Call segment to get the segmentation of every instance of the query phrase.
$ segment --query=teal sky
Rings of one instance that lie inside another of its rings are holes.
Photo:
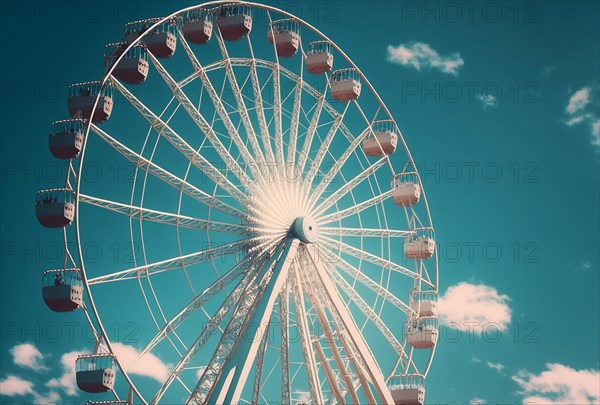
[[[421,173],[436,231],[440,261],[440,288],[446,321],[461,324],[463,331],[444,325],[427,384],[427,403],[522,403],[527,399],[543,403],[571,403],[587,396],[589,403],[599,403],[600,333],[599,269],[600,223],[599,123],[600,115],[600,5],[599,1],[484,2],[471,6],[456,2],[305,1],[268,3],[299,15],[338,44],[369,79],[396,119]],[[66,118],[66,87],[69,83],[101,79],[104,44],[117,40],[124,22],[164,15],[194,4],[193,2],[64,2],[0,2],[1,120],[2,242],[0,296],[1,339],[0,360],[1,403],[72,402],[86,399],[60,385],[45,385],[50,379],[63,377],[62,354],[92,349],[81,313],[56,314],[49,311],[40,297],[41,271],[62,266],[59,233],[40,227],[34,215],[34,191],[57,186],[64,180],[65,166],[51,157],[46,145],[50,121]],[[98,218],[86,256],[92,263],[127,267],[129,234],[116,235]],[[91,159],[90,179],[100,178],[93,187],[118,194],[132,172],[118,160],[106,161],[100,149]],[[116,317],[110,329],[117,341],[133,344],[139,332],[128,317]],[[468,322],[475,319],[502,329],[498,335],[468,332]],[[118,309],[129,286],[115,287],[106,308]],[[19,364],[14,349],[30,343],[40,351]],[[6,391],[12,377],[32,383],[18,392]],[[563,391],[543,392],[556,378]],[[175,249],[176,241],[169,241],[165,249]],[[148,261],[169,257],[158,255]]]

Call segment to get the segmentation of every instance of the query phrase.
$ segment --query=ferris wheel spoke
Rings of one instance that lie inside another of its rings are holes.
[[[139,354],[138,359],[142,357],[150,351],[170,333],[174,332],[191,315],[202,308],[204,304],[211,300],[217,294],[232,283],[245,272],[250,268],[256,266],[264,261],[264,258],[258,258],[255,256],[247,255],[246,257],[213,283],[201,293],[197,295],[162,327],[153,338]]]
[[[317,129],[321,113],[323,109],[325,102],[325,94],[321,94],[317,100],[311,120],[308,129],[304,138],[303,146],[299,157],[297,166],[298,174],[299,176],[303,173],[308,157],[311,147],[314,136]]]
[[[323,177],[319,182],[313,193],[309,206],[312,209],[319,198],[328,186],[334,179],[351,155],[362,142],[365,137],[368,133],[368,131],[363,131],[359,136],[355,138],[341,156],[335,160],[335,162],[331,168]]]
[[[232,292],[228,296],[216,312],[211,318],[200,334],[174,368],[165,382],[156,394],[151,403],[157,405],[169,387],[172,383],[188,365],[191,361],[204,346],[211,336],[218,330],[221,323],[232,309],[235,311],[235,307],[246,293],[257,275],[257,271],[247,272],[243,278]]]
[[[320,285],[323,289],[328,299],[339,316],[340,320],[347,331],[350,339],[357,349],[360,355],[364,360],[369,377],[377,393],[380,403],[392,404],[394,401],[389,390],[386,385],[384,378],[373,356],[365,342],[351,315],[343,304],[332,282],[321,261],[314,257],[314,252],[309,249],[303,249],[307,253],[316,275]]]
[[[154,222],[194,229],[233,234],[238,235],[249,235],[251,228],[244,225],[226,223],[209,220],[195,218],[183,215],[173,214],[141,207],[124,204],[83,194],[79,194],[79,201],[98,207],[125,215],[133,219],[146,220]]]
[[[281,405],[291,405],[290,373],[289,354],[289,285],[289,281],[292,276],[288,276],[288,280],[283,287],[279,297],[279,316],[281,335],[281,351],[280,356],[282,372],[281,380],[282,384],[281,399]],[[293,271],[293,265],[291,271]]]
[[[343,278],[335,271],[329,271],[329,275],[335,283],[354,303],[358,307],[365,317],[371,321],[380,331],[385,338],[397,353],[400,356],[407,356],[404,352],[404,348],[377,314]]]
[[[288,150],[287,163],[291,168],[295,167],[296,152],[299,124],[301,104],[303,84],[302,73],[296,83],[294,90],[294,102],[292,112],[289,136]],[[301,63],[301,68],[302,70],[303,63]]]
[[[315,177],[318,172],[322,162],[325,157],[334,138],[343,120],[349,104],[346,104],[346,106],[341,114],[335,118],[325,138],[321,144],[314,159],[311,164],[308,174],[306,176],[306,184],[309,189],[311,187]]]
[[[318,375],[313,348],[311,341],[310,331],[307,320],[308,320],[305,308],[304,293],[300,277],[300,272],[296,265],[294,266],[292,290],[296,315],[296,322],[298,326],[298,330],[304,359],[304,366],[306,370],[309,388],[313,404],[325,404],[319,382]]]
[[[339,188],[319,205],[315,208],[313,208],[313,216],[319,216],[332,206],[344,196],[355,188],[366,179],[372,175],[387,162],[382,158],[368,167],[362,172],[344,184]],[[315,197],[314,202],[318,201]]]
[[[421,262],[420,264],[422,271],[422,278],[423,276],[428,283],[433,284],[432,281],[431,277],[424,262]]]
[[[319,227],[319,233],[330,236],[366,237],[385,238],[404,238],[414,232],[410,231],[394,230],[378,228],[358,228],[336,227]]]
[[[111,82],[116,89],[130,102],[161,136],[168,140],[175,148],[195,166],[238,201],[243,201],[246,197],[241,191],[203,156],[199,152],[195,150],[178,134],[174,131],[159,117],[147,107],[134,95],[117,80],[111,77]],[[224,151],[230,156],[226,150]]]
[[[339,249],[343,252],[352,256],[360,260],[365,260],[377,266],[403,274],[414,279],[419,279],[419,274],[393,262],[352,246],[346,243],[332,239],[326,236],[323,236],[323,245],[330,250],[334,250]]]
[[[295,85],[294,92],[294,98],[289,132],[288,155],[287,161],[290,168],[295,168],[296,160],[296,154],[298,133],[300,118],[300,114],[302,107],[302,91],[304,87],[303,75],[304,73],[304,61],[306,57],[301,41],[300,44],[301,55],[300,62],[300,73]]]
[[[232,173],[242,184],[251,184],[252,181],[223,144],[210,125],[195,106],[170,75],[167,71],[153,54],[149,52],[149,58],[173,94],[184,108],[192,120],[208,140]],[[243,143],[240,139],[236,139],[235,134],[230,134],[235,143],[240,143],[239,148]],[[251,161],[246,161],[246,164],[253,166]],[[245,153],[240,150],[241,154]]]
[[[110,135],[95,125],[91,123],[91,130],[135,166],[151,174],[164,182],[207,206],[218,210],[240,220],[245,220],[247,216],[246,214],[199,189],[186,181],[178,177],[125,146]]]
[[[339,258],[338,259],[337,267],[353,278],[357,280],[376,294],[383,299],[389,302],[408,316],[414,316],[415,312],[405,303],[394,295],[381,285],[370,278],[343,259]],[[329,269],[334,272],[339,276],[335,269]]]
[[[272,82],[273,80],[273,110],[275,134],[276,154],[276,160],[279,166],[282,167],[285,161],[284,157],[283,142],[282,117],[281,85],[280,80],[280,70],[278,62],[273,69]]]
[[[279,59],[277,49],[276,41],[274,39],[272,45],[275,59],[275,63],[272,69],[273,95],[273,113],[275,133],[276,155],[276,160],[281,170],[285,162],[284,156],[283,143],[282,116],[281,85],[281,80]],[[272,37],[274,38],[271,15],[271,14],[267,9],[267,16]]]
[[[340,114],[338,110],[326,101],[327,91],[329,87],[329,82],[326,83],[325,89],[322,93],[305,81],[302,81],[303,91],[315,98],[315,106],[310,110],[314,112],[309,123],[314,123],[312,131],[310,124],[307,130],[303,147],[306,152],[303,158],[304,162],[300,167],[299,173],[303,172],[310,148],[316,129],[324,125],[318,125],[319,117],[324,109],[334,120]],[[274,62],[259,59],[253,60],[245,58],[232,58],[232,63],[244,65],[253,65],[268,69],[273,70]],[[297,82],[302,77],[280,65],[280,73],[292,81]],[[349,142],[353,142],[356,137],[342,121],[339,130]],[[305,141],[309,139],[308,145]],[[301,163],[301,158],[297,161]]]
[[[252,239],[244,239],[237,241],[217,246],[217,247],[173,258],[120,271],[88,279],[88,285],[132,279],[135,279],[141,276],[150,277],[151,275],[174,270],[183,267],[205,262],[215,258],[239,253]]]
[[[192,64],[194,69],[198,74],[201,81],[216,111],[227,130],[229,135],[240,152],[243,159],[254,175],[255,179],[260,177],[261,173],[257,164],[250,152],[241,138],[238,130],[233,123],[223,103],[221,98],[215,89],[205,70],[190,47],[182,32],[178,29],[178,35],[183,46]],[[212,131],[211,126],[202,122],[202,126],[199,126],[202,131],[202,128]],[[201,119],[199,111],[194,107],[192,108],[197,112],[193,114],[196,116],[195,121]],[[172,82],[172,85],[180,91],[182,96],[184,95],[177,83]],[[260,152],[255,149],[255,155]],[[241,95],[235,95],[241,97]]]
[[[355,205],[340,211],[329,214],[324,216],[319,219],[319,224],[327,224],[332,222],[339,221],[343,219],[357,214],[390,198],[393,194],[393,190],[389,190],[385,192],[361,203]]]
[[[186,404],[199,404],[207,402],[216,403],[238,403],[242,391],[256,355],[257,349],[264,334],[263,327],[271,317],[274,303],[287,277],[291,261],[296,255],[300,241],[295,238],[283,240],[267,265],[261,270],[256,283],[252,283],[248,291],[244,294],[231,318],[215,352]],[[249,337],[247,333],[249,325],[258,325],[254,335]]]
[[[220,30],[216,30],[216,38],[224,61],[226,74],[234,95],[236,101],[238,112],[240,116],[250,143],[255,154],[259,162],[262,166],[263,171],[267,171],[269,167],[265,167],[265,158],[262,150],[258,142],[258,139],[250,118],[246,105],[243,99],[242,91],[238,83],[237,78],[233,69],[233,66]]]
[[[405,303],[378,283],[374,281],[358,269],[342,258],[333,254],[334,253],[322,246],[318,246],[319,254],[329,263],[335,263],[338,269],[342,270],[352,278],[357,280],[376,294],[383,299],[386,300],[409,316],[415,315],[414,311]],[[337,270],[332,267],[328,267],[328,270],[337,274]]]
[[[251,57],[250,64],[250,74],[254,98],[256,112],[260,130],[263,147],[265,151],[266,157],[268,163],[275,163],[275,157],[271,146],[270,135],[265,116],[263,99],[262,98],[262,92],[258,76],[252,43],[250,36],[248,34],[247,39]]]
[[[346,390],[351,396],[351,403],[356,404],[360,403],[350,375],[342,359],[338,348],[335,342],[333,332],[324,310],[320,295],[315,291],[308,295],[317,315],[320,324],[337,367],[343,378]],[[337,385],[334,383],[337,402],[341,404],[345,403]],[[306,283],[307,288],[312,288],[311,283]],[[332,386],[332,382],[330,380],[330,386]]]

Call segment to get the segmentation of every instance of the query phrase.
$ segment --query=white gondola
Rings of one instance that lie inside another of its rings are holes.
[[[438,293],[435,291],[424,291],[412,290],[410,297],[410,308],[420,317],[437,316],[437,307]]]
[[[75,207],[74,204],[74,195],[72,190],[65,188],[59,188],[55,189],[51,189],[38,191],[36,195],[35,210],[37,218],[41,225],[50,228],[63,228],[71,224],[74,216]]]
[[[42,296],[47,306],[52,310],[56,312],[69,312],[78,309],[83,303],[83,288],[80,270],[75,268],[66,269],[48,270],[43,273],[42,278]]]
[[[143,37],[142,42],[153,55],[158,58],[170,58],[175,52],[177,43],[176,34],[176,28],[177,20],[169,20],[160,24],[150,32]],[[123,35],[124,39],[127,43],[131,43],[161,20],[160,18],[151,18],[138,21],[130,22],[125,25]]]
[[[217,20],[217,25],[223,38],[228,41],[235,41],[239,40],[251,32],[253,20],[250,7],[248,5],[240,4],[223,5],[216,10]]]
[[[90,355],[82,355],[77,358],[76,365],[76,381],[80,390],[90,393],[97,393],[106,392],[113,389],[116,377],[116,361],[113,355],[109,354],[94,354]]]
[[[405,239],[404,246],[404,253],[407,258],[418,260],[419,259],[428,259],[432,257],[435,251],[435,240],[434,233],[432,228],[417,228]]]
[[[422,375],[416,374],[409,374],[407,375],[393,376],[389,379],[388,384],[395,405],[423,405],[425,396],[424,379]]]
[[[78,157],[81,151],[83,144],[85,125],[84,121],[81,119],[72,119],[68,120],[64,120],[56,121],[52,123],[48,141],[49,143],[49,149],[53,156],[59,159],[70,159]]]
[[[411,206],[417,204],[420,199],[421,193],[421,187],[419,181],[417,172],[404,172],[395,175],[392,180],[393,196],[393,200],[396,205],[405,207],[406,206]]]
[[[204,10],[200,10],[190,10],[183,14],[182,18],[183,24],[183,33],[185,38],[189,41],[195,44],[204,44],[208,42],[212,36],[213,26],[213,14]]]
[[[369,156],[376,156],[378,157],[392,154],[395,152],[398,142],[398,130],[394,122],[390,120],[386,120],[382,121],[377,121],[373,123],[371,132],[364,139],[362,146],[364,153]]]
[[[338,101],[345,101],[356,100],[360,96],[361,88],[360,76],[357,70],[353,68],[348,68],[346,69],[340,69],[333,72],[330,85],[331,87],[331,94],[334,99]]]
[[[406,326],[406,334],[407,340],[410,346],[416,349],[428,349],[432,348],[437,344],[438,338],[438,321],[437,317],[420,317],[409,320]]]
[[[325,41],[314,41],[309,44],[306,56],[306,64],[308,72],[315,74],[321,74],[331,70],[333,66],[333,55],[331,42]]]
[[[110,117],[113,106],[112,89],[109,85],[103,86],[100,81],[87,82],[69,85],[67,102],[69,114],[74,118],[83,118],[88,119],[91,117],[92,122],[99,123],[106,121]],[[98,95],[100,95],[95,111],[92,111]]]
[[[275,45],[278,57],[290,57],[296,54],[300,43],[299,24],[295,19],[283,19],[274,21],[269,24],[267,39],[271,44],[275,39]]]
[[[144,45],[136,45],[129,49],[114,69],[112,73],[116,78],[128,84],[140,84],[146,80],[149,70],[148,56]],[[128,46],[126,42],[121,42],[106,45],[105,50],[105,67],[110,67]]]

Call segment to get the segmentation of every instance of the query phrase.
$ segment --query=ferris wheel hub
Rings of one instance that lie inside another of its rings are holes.
[[[301,216],[296,218],[293,224],[292,229],[293,234],[304,243],[312,243],[316,241],[318,237],[318,225],[311,217],[307,216]]]

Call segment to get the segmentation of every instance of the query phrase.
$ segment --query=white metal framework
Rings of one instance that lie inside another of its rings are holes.
[[[40,196],[36,212],[41,223],[62,229],[65,248],[64,270],[53,270],[43,293],[68,310],[80,307],[95,334],[94,358],[113,360],[119,371],[107,385],[88,371],[86,387],[114,396],[114,403],[311,403],[423,403],[424,385],[437,344],[436,310],[438,266],[433,227],[423,186],[408,147],[390,112],[362,72],[334,42],[304,21],[282,10],[254,3],[214,1],[177,11],[167,17],[147,20],[126,28],[120,52],[109,60],[104,78],[91,95],[81,90],[68,104],[74,121],[84,123],[83,144],[69,145],[74,136],[64,136],[59,146],[72,154],[63,191],[74,196],[74,218],[64,201]],[[139,327],[136,361],[127,363],[120,357],[106,325],[133,318]],[[114,240],[131,261],[88,261],[83,250],[87,240]],[[99,160],[131,168],[131,182],[116,178],[105,184],[86,180],[86,167]],[[114,74],[119,62],[134,49],[144,49],[143,80],[126,84]],[[138,379],[133,365],[155,357],[167,370],[153,383]],[[85,297],[59,296],[75,290],[65,286],[63,271],[76,273]],[[394,137],[392,148],[380,129],[382,121]],[[408,244],[426,240],[423,249]],[[399,384],[410,377],[420,384]]]

